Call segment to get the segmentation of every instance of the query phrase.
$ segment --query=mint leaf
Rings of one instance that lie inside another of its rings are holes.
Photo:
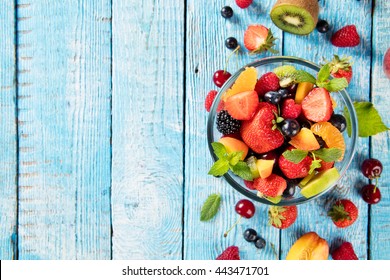
[[[252,172],[251,172],[249,167],[245,162],[241,161],[239,161],[236,165],[232,166],[232,164],[230,167],[233,173],[247,181],[252,181],[253,179]]]
[[[329,78],[331,71],[329,64],[326,64],[322,66],[318,73],[317,77],[317,81],[320,82],[325,82]]]
[[[297,164],[300,162],[307,156],[308,152],[303,150],[295,149],[291,150],[286,150],[282,155],[289,161]]]
[[[374,106],[371,102],[354,102],[354,108],[355,108],[358,121],[358,137],[367,137],[372,136],[385,131],[390,130],[383,122],[378,112]],[[347,123],[347,131],[349,136],[351,136],[351,122],[349,113],[347,108],[345,106],[344,111],[344,115],[346,119]]]
[[[227,160],[223,159],[218,159],[220,160],[216,161],[209,171],[208,174],[211,175],[218,177],[224,175],[227,171],[228,173],[229,167],[229,163]]]
[[[316,80],[314,76],[307,72],[303,70],[298,70],[294,72],[294,78],[295,82],[299,83],[301,82],[305,82],[316,83]]]
[[[222,143],[216,142],[212,142],[214,143],[211,143],[214,152],[216,156],[220,159],[225,157],[227,153],[227,151],[225,147]]]
[[[330,92],[336,92],[344,89],[348,86],[348,82],[346,78],[334,78],[327,83],[322,86],[323,87]]]
[[[310,166],[309,174],[312,174],[316,168],[320,168],[321,166],[321,160],[320,160],[316,159],[318,160],[313,160]]]
[[[239,152],[234,152],[230,153],[228,158],[230,165],[235,165],[239,162],[243,155],[243,152],[241,151],[237,151]]]
[[[201,213],[200,218],[201,221],[207,221],[213,218],[217,213],[219,209],[221,198],[221,196],[217,194],[211,194],[206,200],[203,205],[201,209]]]
[[[312,151],[313,154],[318,157],[322,160],[326,162],[333,162],[338,160],[342,155],[342,150],[337,148],[324,148],[314,151]]]

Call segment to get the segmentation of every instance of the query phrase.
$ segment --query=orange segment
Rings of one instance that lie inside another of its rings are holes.
[[[315,134],[321,137],[329,148],[337,148],[341,149],[342,153],[341,157],[337,160],[340,161],[343,159],[345,151],[345,144],[344,139],[340,131],[330,123],[328,122],[320,122],[313,124],[311,127],[311,131]]]
[[[238,93],[239,93],[247,91],[254,91],[257,80],[257,72],[256,68],[252,67],[248,67],[239,75],[232,87],[225,92],[222,97],[223,101],[226,101],[229,97]]]
[[[330,97],[332,104],[332,108],[335,109],[336,109],[337,105],[337,103],[335,99],[331,96]]]

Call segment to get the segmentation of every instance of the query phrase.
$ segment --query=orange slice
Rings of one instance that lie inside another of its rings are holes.
[[[223,101],[226,101],[229,97],[238,93],[244,92],[247,91],[253,91],[257,82],[257,72],[256,68],[252,67],[248,67],[239,75],[232,87],[225,92],[222,97]]]
[[[321,137],[329,148],[337,148],[341,149],[342,153],[341,157],[337,160],[340,161],[343,159],[345,151],[345,144],[344,139],[340,131],[330,123],[328,122],[320,122],[313,124],[311,127],[311,131],[315,134]]]
[[[335,109],[337,108],[337,103],[335,99],[331,96],[330,97],[332,104],[332,108]]]

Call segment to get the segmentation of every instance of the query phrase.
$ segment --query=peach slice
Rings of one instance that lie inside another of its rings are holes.
[[[310,129],[303,127],[300,131],[296,136],[292,137],[289,143],[297,149],[308,151],[316,150],[320,148],[320,146],[313,133]]]
[[[275,161],[274,160],[258,159],[256,163],[258,171],[259,171],[260,177],[264,179],[265,178],[269,177],[272,173],[273,167]]]
[[[301,82],[300,84],[299,82],[297,89],[295,97],[295,103],[297,104],[301,104],[303,100],[313,88],[314,84],[313,84],[309,82]]]
[[[244,160],[246,157],[248,153],[248,146],[242,141],[232,137],[223,137],[219,139],[219,142],[225,146],[227,153],[236,152],[242,151],[243,153],[241,160]]]
[[[290,249],[286,257],[286,260],[327,260],[329,255],[329,246],[326,240],[320,237],[317,233],[313,232],[308,232],[300,237],[293,245]]]

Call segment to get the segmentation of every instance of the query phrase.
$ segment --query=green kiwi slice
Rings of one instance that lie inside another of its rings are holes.
[[[293,34],[302,35],[306,35],[312,32],[316,25],[318,20],[319,6],[317,0],[278,0],[274,6],[270,14],[272,20],[276,26],[285,31]]]
[[[285,88],[290,86],[295,83],[294,75],[296,71],[296,68],[293,66],[289,65],[286,65],[275,68],[273,71],[278,77],[279,79],[279,83],[282,88]]]

